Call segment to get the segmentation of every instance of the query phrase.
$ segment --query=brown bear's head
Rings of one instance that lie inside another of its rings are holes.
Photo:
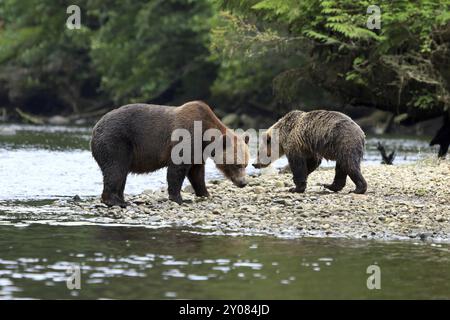
[[[270,165],[274,161],[281,157],[283,153],[279,143],[279,133],[278,128],[276,123],[264,133],[261,135],[258,146],[258,153],[256,161],[253,165],[256,168],[264,168]]]
[[[223,142],[222,152],[216,153],[214,157],[217,168],[223,173],[225,177],[231,180],[233,184],[239,187],[243,187],[247,185],[246,174],[246,170],[249,160],[249,150],[248,148],[249,136],[245,135],[242,137],[235,134],[228,129],[226,134],[222,136]]]

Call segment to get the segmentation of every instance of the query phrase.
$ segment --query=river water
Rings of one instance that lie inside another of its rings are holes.
[[[305,239],[291,240],[266,237],[208,235],[202,230],[158,229],[124,226],[59,224],[40,220],[38,212],[43,206],[78,195],[82,198],[98,197],[102,188],[101,174],[89,151],[90,128],[20,125],[0,125],[0,298],[184,298],[250,299],[355,298],[450,298],[450,246],[446,244],[403,242],[354,241],[334,239]],[[378,165],[381,159],[375,145],[379,141],[383,142],[388,150],[397,149],[396,163],[407,163],[435,155],[437,151],[428,146],[427,140],[385,136],[369,138],[364,163],[368,165]],[[126,189],[126,194],[136,194],[145,190],[165,187],[165,169],[148,175],[130,175]],[[369,290],[367,286],[367,268],[372,265],[379,266],[381,274],[381,289]],[[69,290],[66,281],[70,274],[69,269],[79,266],[81,274],[81,290]],[[222,177],[209,161],[206,170],[207,179],[217,179]],[[279,168],[286,164],[286,159],[280,159],[274,165]],[[325,162],[323,166],[332,166],[333,162]],[[249,166],[249,174],[254,172]]]
[[[102,178],[101,173],[89,150],[89,144],[91,132],[91,128],[63,127],[54,126],[0,125],[0,179],[2,183],[0,187],[0,200],[20,200],[57,199],[76,196],[87,197],[98,196],[102,189]],[[376,148],[378,140],[386,145],[388,150],[397,150],[396,164],[413,162],[418,159],[435,155],[437,150],[429,147],[427,140],[382,137],[382,138],[368,138],[364,164],[376,165],[380,163],[380,155]],[[127,181],[125,194],[137,194],[147,189],[158,189],[166,186],[166,169],[145,175],[130,175]],[[206,179],[222,178],[221,174],[216,170],[212,161],[208,160],[206,167]],[[287,160],[283,158],[274,163],[274,167],[281,167],[287,164]],[[249,174],[255,173],[255,169],[251,165],[247,169]],[[333,162],[324,161],[323,166],[334,166]]]

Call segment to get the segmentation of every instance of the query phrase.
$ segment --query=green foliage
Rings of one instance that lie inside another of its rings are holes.
[[[210,49],[212,53],[211,60],[220,65],[217,77],[214,82],[211,89],[217,103],[226,107],[227,111],[237,112],[244,105],[252,104],[253,97],[259,97],[257,102],[261,104],[265,103],[270,104],[271,96],[271,81],[277,72],[270,72],[265,63],[265,59],[262,58],[262,53],[252,46],[253,43],[259,44],[261,40],[257,36],[257,30],[251,25],[243,25],[241,20],[225,11],[213,18],[212,38],[216,40],[211,45]],[[235,57],[235,51],[247,52],[240,59]],[[247,33],[249,41],[245,41]]]
[[[414,117],[432,117],[450,109],[450,0],[380,0],[376,3],[381,9],[381,30],[367,28],[369,0],[137,0],[77,0],[82,12],[82,30],[70,30],[65,27],[67,17],[66,8],[73,2],[68,0],[1,0],[0,5],[0,106],[20,107],[29,112],[80,112],[106,106],[110,107],[135,101],[173,104],[192,99],[207,99],[226,111],[253,113],[281,114],[293,107],[312,107],[335,103],[337,97],[340,104],[371,106]]]
[[[11,102],[17,106],[30,105],[31,111],[44,112],[50,112],[55,108],[70,109],[77,112],[83,104],[82,91],[83,85],[93,78],[94,71],[90,63],[88,54],[90,43],[91,30],[86,27],[76,33],[65,28],[67,16],[66,9],[70,1],[62,2],[57,5],[51,0],[42,1],[38,0],[5,0],[0,3],[0,20],[4,27],[0,29],[0,82],[4,82]]]
[[[298,39],[287,37],[280,34],[281,30],[274,28],[268,28],[262,29],[260,25],[252,24],[229,12],[223,11],[213,21],[211,52],[213,60],[220,64],[219,74],[212,88],[213,95],[225,104],[225,108],[231,111],[242,110],[248,113],[266,112],[277,117],[288,111],[291,107],[303,105],[311,98],[305,94],[299,101],[290,100],[286,93],[292,90],[298,90],[297,83],[287,83],[277,76],[287,71],[304,64],[308,61],[304,54],[303,43],[299,42],[295,45],[291,44]],[[316,87],[315,95],[322,95]],[[275,88],[283,88],[283,90],[278,90],[274,93]]]
[[[103,87],[112,95],[114,101],[123,103],[128,101],[147,101],[157,98],[179,81],[191,75],[198,69],[204,68],[208,54],[207,44],[209,28],[209,20],[212,13],[209,5],[204,1],[180,0],[164,1],[120,1],[108,2],[103,9],[105,22],[93,38],[92,55],[94,62],[102,76]]]
[[[413,94],[413,98],[410,102],[410,106],[411,105],[417,108],[424,109],[430,109],[436,104],[436,100],[434,96],[426,92],[418,91],[414,91]]]
[[[218,2],[224,10],[229,10],[231,16],[229,20],[238,19],[247,31],[253,28],[259,31],[252,36],[248,31],[243,38],[230,41],[226,34],[216,34],[213,38],[213,45],[217,45],[219,51],[234,53],[235,59],[241,60],[243,55],[251,55],[255,53],[247,48],[243,52],[241,42],[248,43],[254,42],[251,48],[258,48],[258,42],[264,47],[256,52],[273,47],[275,43],[283,43],[287,51],[291,48],[304,48],[304,56],[310,57],[307,63],[299,63],[296,69],[281,73],[277,78],[286,77],[288,83],[293,83],[297,80],[313,82],[341,97],[343,103],[372,106],[398,113],[406,113],[416,116],[421,113],[417,110],[428,110],[427,116],[437,115],[450,108],[450,64],[448,58],[450,47],[450,1],[428,0],[415,1],[399,0],[395,1],[381,0],[376,3],[381,8],[381,30],[367,28],[367,22],[371,15],[367,13],[367,8],[374,3],[367,1],[339,0],[253,0],[229,1],[223,0]],[[290,95],[290,100],[299,99],[305,93],[291,91],[279,86],[283,96]],[[261,34],[270,33],[273,42],[261,41]],[[275,54],[273,59],[282,59],[283,54]]]
[[[191,98],[204,97],[209,89],[209,84],[215,76],[215,66],[208,60],[209,20],[213,14],[211,4],[207,1],[181,0],[113,0],[109,1],[91,0],[78,1],[77,5],[81,8],[81,30],[70,30],[64,26],[68,17],[66,10],[73,1],[33,0],[1,0],[0,5],[0,54],[0,82],[5,82],[10,103],[18,106],[27,105],[32,112],[53,112],[59,109],[77,111],[86,110],[100,106],[139,101],[171,102]],[[50,106],[44,107],[40,97]],[[35,107],[30,101],[38,101]],[[197,84],[200,88],[193,88]]]

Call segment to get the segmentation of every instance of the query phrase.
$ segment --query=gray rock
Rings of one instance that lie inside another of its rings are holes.
[[[187,185],[183,190],[183,192],[188,193],[194,194],[193,193],[195,192],[192,186],[191,185]]]
[[[0,128],[0,136],[11,136],[16,134],[16,130],[11,128]]]
[[[280,188],[286,187],[285,186],[285,185],[282,181],[278,181],[275,183],[275,187]]]
[[[290,167],[291,166],[287,165],[285,166],[279,170],[279,173],[282,174],[290,173],[292,172]]]
[[[85,125],[87,124],[87,120],[85,119],[77,119],[74,123],[77,125]]]
[[[52,125],[66,125],[70,123],[70,120],[68,118],[58,115],[54,116],[53,116],[48,119],[48,123]]]
[[[265,192],[265,189],[264,188],[260,186],[257,186],[253,188],[253,192],[257,194],[261,194]]]

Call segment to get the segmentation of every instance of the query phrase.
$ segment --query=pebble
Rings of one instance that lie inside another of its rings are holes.
[[[358,239],[364,237],[386,239],[419,238],[423,240],[437,239],[450,242],[450,197],[450,160],[438,162],[428,160],[416,165],[381,166],[363,166],[363,174],[368,183],[368,192],[364,195],[348,194],[355,187],[349,178],[346,186],[341,192],[335,193],[329,192],[318,186],[324,183],[330,183],[334,177],[334,170],[320,168],[309,176],[307,189],[304,194],[290,193],[287,188],[294,186],[291,174],[277,174],[249,177],[249,185],[241,189],[234,186],[227,180],[208,180],[209,198],[198,198],[190,192],[194,191],[188,184],[183,190],[182,196],[185,201],[181,206],[167,199],[167,192],[163,190],[156,191],[146,190],[142,195],[125,197],[132,205],[124,210],[117,208],[110,209],[97,200],[83,199],[77,202],[69,201],[56,204],[62,207],[68,206],[82,218],[96,222],[121,223],[128,220],[138,225],[168,225],[205,227],[212,228],[217,232],[229,232],[247,234],[266,234],[292,237],[323,236],[332,232],[334,236]]]
[[[285,186],[284,182],[280,181],[276,181],[275,183],[275,187],[279,188],[283,188]]]
[[[253,192],[257,194],[261,194],[265,192],[265,189],[264,188],[260,186],[257,186],[253,188]]]

